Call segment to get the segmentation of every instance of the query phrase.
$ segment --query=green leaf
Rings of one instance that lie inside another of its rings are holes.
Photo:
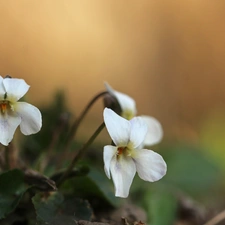
[[[165,190],[155,190],[154,192],[148,191],[146,193],[145,199],[145,203],[147,210],[148,219],[150,220],[151,224],[152,225],[167,225],[174,224],[174,222],[176,218],[177,209],[178,203],[177,205],[177,200],[173,194]]]
[[[120,203],[120,199],[116,198],[114,192],[113,185],[112,181],[108,179],[104,173],[97,170],[98,169],[91,168],[89,173],[85,176],[79,177],[75,177],[64,182],[64,183],[61,188],[66,192],[70,194],[72,194],[76,196],[88,199],[94,206],[99,207],[112,206],[117,207]],[[98,201],[95,200],[98,199]]]
[[[46,194],[40,193],[36,194],[32,199],[36,212],[37,217],[37,221],[39,225],[46,224],[50,224],[54,225],[61,224],[73,225],[77,223],[74,221],[82,220],[90,220],[92,215],[92,211],[88,202],[81,199],[75,198],[73,198],[65,199],[62,194],[58,193],[57,191],[46,196]]]
[[[0,193],[5,194],[12,194],[14,193],[23,186],[24,175],[22,171],[18,170],[15,169],[15,170],[8,171],[4,173],[0,174]]]
[[[163,155],[168,167],[167,173],[165,177],[163,178],[161,182],[165,182],[178,188],[188,193],[197,197],[203,196],[213,190],[215,186],[220,184],[221,180],[222,173],[218,167],[213,161],[206,157],[200,149],[195,146],[187,145],[180,145],[166,150]]]
[[[27,190],[26,186],[24,184],[24,175],[22,171],[16,169],[14,170],[8,171],[4,173],[0,174],[0,219],[4,218],[10,213],[15,210],[15,209],[19,203],[23,196],[23,195]]]

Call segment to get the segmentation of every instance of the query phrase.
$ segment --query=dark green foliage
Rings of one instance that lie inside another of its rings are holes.
[[[115,197],[113,188],[112,181],[107,179],[106,175],[96,169],[92,168],[91,167],[90,172],[90,173],[85,176],[75,177],[71,179],[69,179],[63,184],[62,188],[66,193],[71,194],[75,196],[79,196],[83,198],[88,199],[93,205],[93,207],[103,208],[112,206],[116,207],[120,204],[120,200],[119,199]]]
[[[37,217],[37,224],[41,225],[43,224],[62,225],[60,224],[72,225],[76,224],[76,221],[81,220],[90,220],[92,216],[92,211],[90,206],[88,202],[84,200],[77,198],[71,197],[67,199],[63,197],[63,195],[58,192],[54,192],[54,193],[45,194],[41,193],[36,194],[32,199],[32,201],[34,205]]]
[[[17,206],[22,198],[24,193],[26,192],[28,188],[24,185],[24,175],[22,171],[18,170],[12,170],[4,173],[0,174],[0,219],[4,218],[9,214],[14,211]]]

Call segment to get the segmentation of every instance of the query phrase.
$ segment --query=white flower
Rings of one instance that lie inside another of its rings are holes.
[[[38,108],[37,108],[32,105],[25,102],[17,102],[20,98],[24,96],[28,90],[30,86],[22,79],[10,78],[5,78],[3,79],[0,75],[0,143],[7,146],[12,139],[16,129],[20,124],[20,129],[23,134],[26,135],[37,133],[40,129],[42,125],[42,121],[41,114]]]
[[[136,116],[137,112],[136,105],[134,99],[127,95],[120,92],[114,90],[109,84],[105,82],[105,85],[106,89],[109,93],[111,95],[116,98],[120,106],[122,111],[121,116],[129,120]],[[146,145],[150,146],[158,143],[162,140],[163,134],[163,130],[161,125],[159,121],[153,117],[142,115],[141,117],[143,118],[148,127],[148,131],[145,139],[142,146]]]
[[[118,197],[127,197],[129,193],[130,186],[135,175],[136,171],[141,179],[152,182],[156,181],[162,178],[166,173],[167,167],[165,162],[162,157],[158,154],[151,150],[144,149],[140,149],[139,146],[141,146],[145,138],[148,129],[146,124],[144,122],[140,117],[135,117],[129,121],[123,118],[118,115],[113,111],[105,107],[103,117],[104,115],[104,121],[109,134],[113,141],[116,146],[108,145],[104,147],[104,166],[106,175],[110,180],[111,174],[114,183],[115,189],[115,195]]]

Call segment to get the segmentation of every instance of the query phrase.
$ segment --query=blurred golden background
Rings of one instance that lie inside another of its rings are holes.
[[[225,1],[205,1],[201,0],[189,1],[109,1],[101,0],[95,1],[87,0],[83,1],[69,0],[58,1],[54,0],[22,0],[18,1],[8,0],[0,2],[0,26],[1,30],[0,45],[0,74],[4,77],[7,73],[13,77],[22,78],[31,86],[28,96],[29,102],[37,106],[47,104],[53,98],[53,94],[59,89],[65,90],[69,106],[74,112],[79,113],[91,98],[100,91],[104,90],[104,81],[108,81],[116,90],[126,93],[136,100],[139,114],[148,114],[160,119],[167,138],[198,140],[204,122],[212,115],[217,119],[218,113],[223,119],[218,122],[224,125],[225,81]],[[86,123],[92,122],[94,126],[101,124],[102,111],[95,106],[86,119]],[[209,122],[208,128],[213,127],[213,122]]]

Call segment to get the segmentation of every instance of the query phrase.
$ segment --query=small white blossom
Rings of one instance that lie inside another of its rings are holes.
[[[162,157],[158,154],[151,150],[145,149],[140,149],[139,146],[142,146],[148,129],[143,119],[139,117],[135,117],[131,120],[127,120],[123,118],[118,115],[113,111],[111,109],[105,108],[103,113],[104,119],[105,124],[109,134],[113,141],[116,146],[108,145],[104,147],[104,166],[106,175],[110,179],[111,175],[114,183],[116,196],[125,198],[128,196],[130,187],[136,172],[136,171],[141,179],[152,182],[156,181],[162,178],[166,173],[167,167],[165,162]]]
[[[40,130],[42,125],[42,121],[41,114],[38,108],[37,108],[32,105],[25,102],[18,102],[18,100],[24,96],[28,90],[30,86],[22,79],[10,78],[5,78],[3,79],[0,75],[0,143],[7,146],[12,139],[16,129],[20,124],[20,130],[24,135],[28,135],[36,133]]]
[[[137,114],[136,104],[133,98],[123,93],[114,90],[109,84],[105,82],[105,87],[109,94],[116,98],[120,106],[122,111],[121,116],[129,120],[136,116]],[[144,115],[141,115],[148,127],[148,131],[145,139],[143,143],[143,147],[145,145],[149,146],[152,145],[157,144],[162,140],[163,134],[163,130],[161,125],[159,121],[153,117],[148,116]]]

